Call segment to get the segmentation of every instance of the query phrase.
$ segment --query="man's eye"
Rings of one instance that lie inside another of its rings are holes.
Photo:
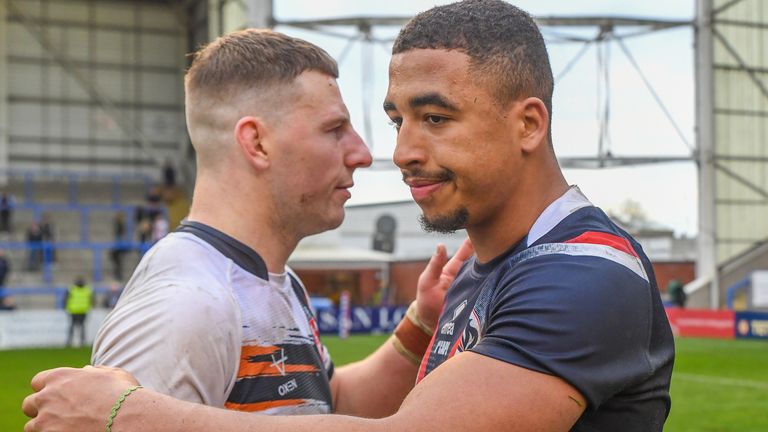
[[[394,118],[396,119],[393,119],[388,122],[389,126],[393,127],[395,130],[399,130],[402,124],[402,119],[398,118]]]
[[[425,118],[427,122],[433,124],[440,124],[445,122],[446,118],[441,116],[435,115],[429,115]]]

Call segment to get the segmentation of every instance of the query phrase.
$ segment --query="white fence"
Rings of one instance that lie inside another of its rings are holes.
[[[69,325],[69,317],[64,310],[17,310],[0,312],[0,349],[28,348],[37,347],[63,347],[66,342]],[[105,309],[94,309],[88,314],[85,324],[86,343],[91,344],[99,327],[109,311]],[[79,331],[76,331],[72,342],[79,342]]]

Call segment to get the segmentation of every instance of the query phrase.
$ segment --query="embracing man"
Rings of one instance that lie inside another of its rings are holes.
[[[350,366],[334,369],[331,357],[321,342],[304,287],[285,264],[301,238],[340,226],[353,182],[353,171],[371,164],[370,152],[353,128],[337,84],[337,63],[324,51],[311,43],[268,30],[244,30],[221,37],[197,52],[185,78],[186,111],[189,134],[196,151],[197,176],[192,207],[181,227],[152,247],[139,264],[115,308],[105,320],[94,342],[92,364],[120,367],[134,374],[144,387],[184,400],[233,410],[271,414],[317,414],[334,412],[379,418],[394,412],[414,383],[418,368],[408,356],[409,338],[428,339],[437,320],[448,279],[438,280],[446,257],[443,247],[420,283],[419,301],[394,337],[366,360]],[[453,274],[472,251],[465,247],[452,268]]]
[[[24,410],[31,418],[26,431],[71,431],[102,426],[115,400],[123,401],[115,422],[122,430],[191,431],[529,431],[661,431],[670,408],[669,388],[674,356],[673,339],[648,260],[638,243],[614,224],[575,187],[567,184],[558,165],[551,136],[553,80],[546,47],[539,30],[530,15],[501,0],[469,0],[431,9],[416,16],[401,31],[394,44],[384,109],[398,130],[394,159],[421,210],[426,227],[442,232],[466,228],[476,254],[463,265],[448,290],[434,336],[425,348],[416,384],[394,414],[378,419],[333,415],[254,417],[184,402],[143,389],[120,399],[137,381],[122,370],[92,368],[45,371],[33,378],[34,394],[25,399]]]

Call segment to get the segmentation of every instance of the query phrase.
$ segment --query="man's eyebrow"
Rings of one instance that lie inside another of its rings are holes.
[[[325,128],[327,127],[336,126],[348,123],[350,123],[350,116],[346,113],[338,113],[340,114],[329,117],[321,122],[321,127]]]
[[[451,111],[458,111],[458,108],[452,103],[448,101],[445,97],[440,94],[435,92],[433,92],[415,96],[409,100],[409,105],[413,110],[425,106],[436,106]],[[384,111],[398,111],[395,103],[386,100],[383,104]]]
[[[440,107],[447,110],[454,111],[458,111],[458,108],[439,93],[433,92],[413,97],[409,100],[409,104],[412,109],[414,109],[430,105]]]

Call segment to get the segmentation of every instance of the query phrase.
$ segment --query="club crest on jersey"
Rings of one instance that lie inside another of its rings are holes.
[[[462,334],[458,347],[458,351],[461,352],[472,348],[480,341],[480,321],[475,310],[473,309],[470,314],[468,322]]]

